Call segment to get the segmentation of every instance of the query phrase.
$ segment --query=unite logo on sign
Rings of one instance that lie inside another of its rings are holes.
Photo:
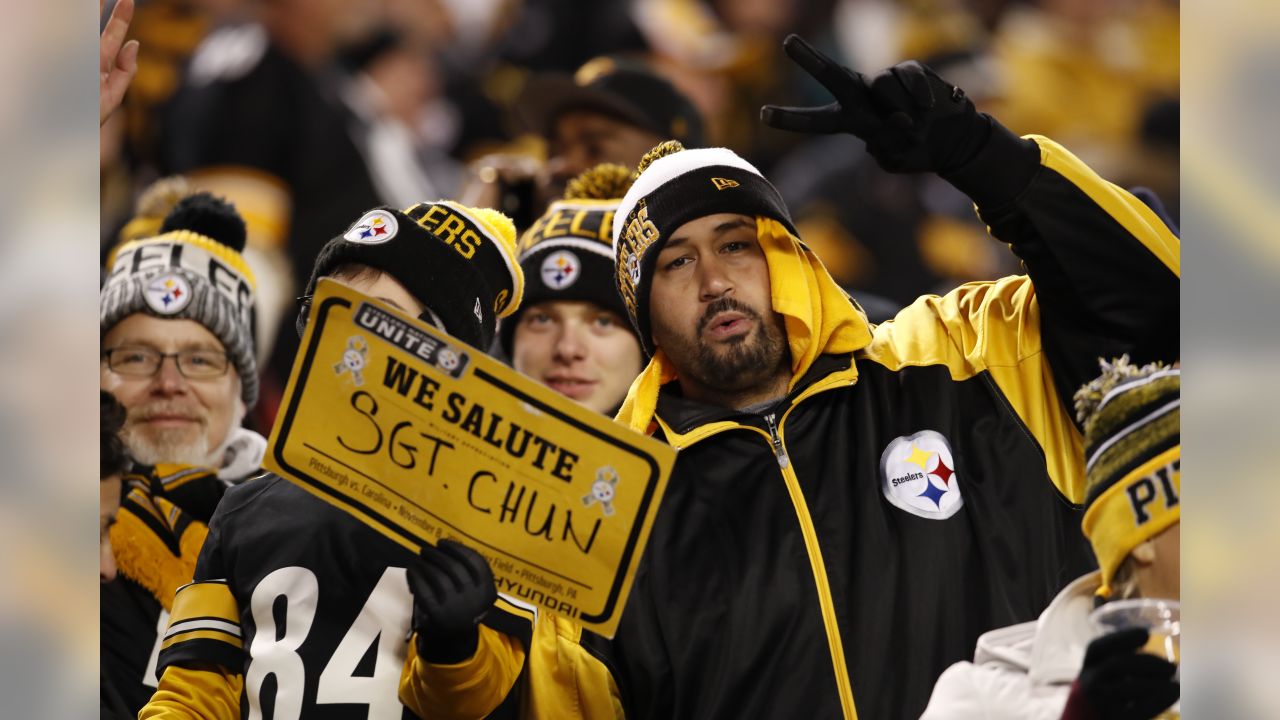
[[[941,520],[951,517],[963,506],[959,480],[949,443],[943,435],[930,429],[907,436],[896,438],[886,447],[881,459],[881,477],[883,494],[889,502],[899,508],[922,518]]]

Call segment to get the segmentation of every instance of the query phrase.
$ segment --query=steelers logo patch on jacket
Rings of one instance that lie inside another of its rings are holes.
[[[886,447],[881,459],[881,477],[883,494],[890,503],[905,511],[923,518],[942,520],[953,516],[963,505],[959,481],[949,443],[943,435],[931,430],[924,430],[908,436],[896,438]]]

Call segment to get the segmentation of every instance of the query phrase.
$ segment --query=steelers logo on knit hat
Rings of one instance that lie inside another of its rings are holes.
[[[318,254],[305,295],[313,293],[318,281],[345,264],[363,265],[391,276],[426,308],[429,322],[472,347],[485,348],[492,342],[498,318],[507,316],[519,306],[525,278],[515,256],[515,230],[509,218],[494,210],[466,207],[450,200],[418,203],[403,211],[384,206],[367,210],[343,233],[331,239]],[[305,325],[305,313],[299,313],[299,330]]]
[[[577,255],[568,250],[558,250],[546,256],[541,265],[541,275],[544,283],[550,288],[557,290],[563,290],[573,285],[581,273],[581,263]]]
[[[381,209],[376,209],[368,212],[357,221],[343,236],[347,241],[368,245],[382,244],[389,241],[395,237],[398,231],[398,222],[393,214]]]
[[[148,306],[154,311],[162,315],[172,315],[182,311],[189,303],[192,297],[191,285],[180,273],[170,272],[157,276],[148,282],[144,291],[144,298]]]

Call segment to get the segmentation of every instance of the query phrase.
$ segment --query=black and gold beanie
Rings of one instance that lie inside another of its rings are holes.
[[[656,258],[669,236],[686,222],[717,213],[732,213],[773,218],[781,223],[794,235],[796,231],[782,197],[754,166],[726,148],[685,149],[678,141],[669,140],[652,149],[640,162],[634,183],[624,197],[614,217],[612,232],[617,287],[646,354],[653,354],[649,315],[649,290]]]
[[[1136,368],[1125,356],[1110,362],[1100,362],[1104,373],[1075,394],[1077,416],[1084,428],[1087,492],[1083,530],[1093,547],[1103,577],[1099,597],[1109,597],[1116,571],[1135,547],[1180,521],[1180,370],[1156,363]]]
[[[525,277],[525,290],[520,310],[503,320],[499,335],[503,350],[509,358],[513,354],[514,331],[522,312],[537,303],[547,301],[588,301],[626,318],[631,318],[614,284],[614,262],[611,241],[613,219],[623,196],[632,182],[632,172],[621,165],[605,163],[591,168],[569,182],[563,199],[555,201],[521,238],[518,248],[519,261]]]
[[[403,211],[384,206],[367,211],[342,234],[330,240],[319,253],[305,295],[313,294],[319,278],[329,275],[345,264],[365,265],[390,275],[428,308],[422,317],[459,340],[483,351],[491,346],[499,318],[510,316],[520,305],[525,280],[515,255],[515,229],[510,219],[495,210],[467,207],[450,200],[417,204]],[[300,334],[305,324],[305,313],[298,322]]]

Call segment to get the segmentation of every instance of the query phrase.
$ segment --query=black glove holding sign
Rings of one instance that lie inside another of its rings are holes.
[[[1157,716],[1180,698],[1180,683],[1173,678],[1177,667],[1167,660],[1141,651],[1150,636],[1144,628],[1131,628],[1097,638],[1088,646],[1080,675],[1072,687],[1062,716],[1063,720],[1148,720]]]
[[[459,543],[449,540],[440,540],[436,547],[424,546],[420,552],[420,559],[408,569],[408,583],[414,598],[412,625],[417,635],[417,649],[420,657],[431,664],[455,664],[471,658],[475,654],[479,638],[479,623],[497,598],[496,587],[492,572],[486,560],[477,552]]]
[[[869,79],[836,63],[797,35],[789,35],[783,45],[790,58],[831,92],[836,101],[825,106],[801,108],[766,105],[761,110],[761,120],[771,127],[794,132],[828,134],[846,131],[865,141],[869,153],[885,171],[897,173],[935,172],[983,205],[1010,200],[1030,181],[1039,164],[1039,148],[1034,142],[1019,138],[986,114],[979,113],[962,89],[949,84],[926,66],[914,61],[902,62]]]

